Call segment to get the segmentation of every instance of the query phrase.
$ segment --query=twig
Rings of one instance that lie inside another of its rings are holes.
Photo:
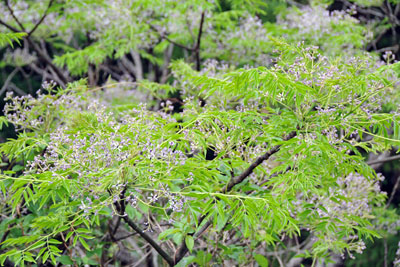
[[[18,68],[15,68],[9,75],[4,83],[4,84],[0,90],[0,96],[7,90],[8,86],[12,79],[18,71]]]
[[[170,266],[174,266],[174,262],[172,258],[155,242],[152,238],[137,226],[133,221],[128,218],[128,216],[123,216],[123,220],[136,232],[152,246],[160,255],[160,256],[164,258]]]
[[[46,64],[48,64],[54,71],[60,79],[62,81],[62,85],[67,83],[69,79],[65,76],[59,68],[55,66],[50,58],[42,51],[40,47],[39,47],[34,43],[30,37],[29,33],[25,38],[28,42],[29,45],[36,51],[40,58],[44,60]],[[15,15],[11,7],[8,2],[8,0],[4,0],[5,3],[9,11],[13,18],[19,26],[21,30],[19,30],[4,22],[0,20],[0,23],[14,32],[26,32],[25,28]],[[33,32],[32,29],[31,32]]]
[[[42,17],[41,18],[29,32],[28,35],[29,36],[33,33],[44,20],[46,17],[48,13],[48,11],[54,2],[54,0],[50,0],[46,9]]]
[[[386,207],[387,209],[390,205],[396,193],[398,187],[400,183],[400,176],[396,178],[398,179],[397,180],[393,188],[389,199],[386,205]]]
[[[112,229],[112,234],[115,235],[120,225],[121,219],[121,218],[122,217],[118,216],[116,224],[113,230]]]
[[[23,25],[22,24],[15,15],[13,10],[9,4],[9,1],[8,0],[4,0],[5,4],[6,4],[7,8],[9,11],[11,15],[16,22],[18,24],[22,31],[26,32],[26,31]]]
[[[133,265],[131,266],[135,267],[140,266],[141,263],[146,259],[147,259],[147,258],[152,252],[151,250],[145,254],[142,258]]]
[[[375,52],[379,53],[387,51],[392,51],[396,53],[399,49],[399,45],[397,43],[396,45],[388,47],[386,47],[376,50]]]
[[[137,225],[125,214],[125,207],[126,209],[124,197],[126,189],[126,186],[122,192],[121,191],[120,197],[120,201],[115,203],[119,212],[120,216],[122,216],[123,220],[137,233],[145,240],[159,253],[161,257],[165,259],[170,266],[174,266],[174,262],[172,258],[161,248],[159,244],[158,244],[146,233]]]
[[[18,29],[8,24],[0,19],[0,24],[4,26],[10,30],[14,32],[20,32]]]
[[[139,233],[132,233],[130,234],[122,237],[116,238],[115,237],[113,241],[118,242],[120,241],[136,235]]]
[[[281,146],[282,145],[277,145],[273,147],[263,155],[259,157],[243,172],[238,176],[232,178],[222,193],[226,193],[230,191],[236,185],[242,182],[252,173],[254,169],[260,165],[263,162],[268,159],[274,154],[278,152]],[[283,142],[291,139],[295,137],[296,135],[296,131],[294,131],[289,134],[283,138]]]
[[[166,83],[169,76],[168,67],[171,61],[172,55],[174,48],[174,44],[170,44],[166,50],[164,52],[164,63],[162,68],[162,72],[160,80],[161,85],[162,84]]]
[[[161,38],[166,40],[171,43],[177,46],[190,51],[193,51],[193,48],[191,48],[176,42],[167,37],[166,34],[159,32],[159,30],[154,26],[150,24],[148,24],[151,29],[156,32],[157,32],[157,33]]]
[[[384,17],[385,19],[385,15],[376,10],[371,8],[363,9],[358,6],[355,6],[357,12],[362,14],[375,16],[383,19]],[[350,1],[342,1],[344,5],[348,8],[350,8],[355,5],[354,4],[349,2]]]
[[[389,162],[392,161],[398,160],[400,159],[400,155],[396,155],[396,156],[389,157],[382,159],[376,160],[372,160],[367,162],[368,165],[372,165],[376,164]]]
[[[25,92],[14,84],[15,83],[10,82],[9,85],[9,87],[13,90],[18,94],[22,96],[22,95],[26,95],[26,92]]]
[[[205,11],[203,11],[201,15],[199,31],[198,33],[197,40],[195,47],[193,49],[194,53],[195,51],[196,61],[196,70],[199,71],[200,71],[200,51],[201,37],[203,32],[203,28],[205,16]]]
[[[222,193],[226,193],[232,190],[234,186],[244,181],[253,171],[257,167],[264,161],[270,158],[273,154],[277,153],[280,149],[281,145],[276,145],[269,150],[263,155],[258,158],[242,173],[238,176],[232,177],[228,184],[222,191]],[[188,249],[185,242],[183,242],[175,254],[175,259],[174,263],[177,264],[185,255],[188,251]],[[209,220],[192,236],[196,238],[200,236],[213,222]],[[287,141],[295,137],[297,133],[296,131],[293,131],[284,137],[283,136],[283,141]],[[202,215],[198,220],[197,224],[200,226],[208,215]]]

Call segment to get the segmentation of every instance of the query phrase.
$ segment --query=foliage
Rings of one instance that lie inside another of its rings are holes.
[[[182,61],[175,62],[172,67],[177,79],[186,82],[187,93],[182,112],[174,114],[172,103],[167,103],[160,111],[151,111],[141,104],[127,107],[103,105],[101,97],[82,82],[70,84],[66,90],[56,90],[48,84],[47,94],[39,93],[37,98],[7,96],[10,101],[5,110],[6,119],[22,130],[17,138],[3,144],[0,149],[9,159],[17,161],[23,167],[3,172],[1,180],[3,195],[13,214],[19,214],[19,218],[6,224],[24,225],[25,236],[13,235],[2,243],[7,252],[2,255],[3,262],[7,256],[16,263],[52,260],[54,264],[61,259],[64,245],[68,251],[79,244],[88,250],[96,250],[101,244],[89,241],[97,237],[96,230],[114,214],[136,229],[132,221],[144,218],[162,243],[171,242],[188,250],[199,260],[203,257],[196,241],[205,225],[213,227],[201,237],[208,243],[227,230],[242,240],[247,240],[251,246],[237,253],[236,264],[245,264],[261,258],[248,259],[245,255],[258,249],[261,243],[276,244],[284,236],[303,236],[307,231],[313,238],[311,255],[318,258],[327,256],[328,251],[339,253],[363,250],[363,240],[379,236],[368,221],[373,217],[373,209],[381,205],[384,198],[377,184],[378,175],[364,161],[359,149],[376,153],[399,143],[399,113],[382,113],[379,101],[386,91],[393,90],[392,67],[386,66],[371,72],[366,61],[353,58],[348,62],[330,61],[314,48],[290,45],[278,39],[272,39],[278,50],[275,68],[262,67],[222,72],[212,76],[194,71]],[[228,257],[233,246],[225,238],[214,250],[223,258]],[[169,227],[154,229],[153,220],[159,223],[168,222]],[[163,257],[170,265],[183,258]],[[353,194],[361,184],[366,195]],[[206,157],[210,149],[213,155],[212,159]],[[199,97],[207,103],[199,106]],[[394,133],[387,131],[394,124]]]
[[[8,44],[12,47],[13,47],[13,43],[14,41],[18,43],[19,43],[19,40],[27,34],[25,33],[0,33],[0,47],[5,45]]]
[[[398,152],[400,138],[399,87],[400,65],[389,51],[382,56],[361,50],[378,43],[372,37],[370,28],[356,12],[372,1],[357,1],[358,6],[331,12],[325,1],[310,1],[310,5],[260,0],[216,0],[120,1],[86,0],[0,1],[1,25],[0,46],[19,44],[19,49],[4,48],[0,70],[7,73],[0,95],[7,91],[0,127],[13,125],[18,136],[0,144],[2,158],[0,180],[0,264],[21,266],[25,264],[100,265],[152,261],[173,266],[199,265],[244,266],[297,266],[309,260],[313,266],[341,256],[353,258],[379,237],[385,245],[400,230],[400,218],[393,200],[396,188],[388,198],[380,185],[388,180],[378,170],[372,156]],[[43,81],[40,91],[34,92],[33,79]],[[392,27],[397,21],[382,22],[383,27]],[[390,255],[397,249],[391,246]]]

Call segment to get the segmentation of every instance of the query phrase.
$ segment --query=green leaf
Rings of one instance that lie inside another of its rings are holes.
[[[194,241],[193,236],[189,235],[186,235],[185,239],[185,243],[190,252],[191,254],[194,246]]]
[[[75,232],[80,233],[89,233],[90,235],[91,231],[89,229],[83,228],[79,228],[75,230]]]
[[[181,232],[181,229],[175,228],[171,228],[173,229],[168,229],[159,234],[158,239],[161,240],[165,239],[170,235],[180,232]]]
[[[31,250],[33,250],[41,247],[45,245],[47,243],[44,241],[39,241],[35,243],[28,248]]]
[[[89,246],[83,238],[79,238],[80,243],[81,243],[86,250],[90,251],[91,250]]]
[[[20,46],[20,42],[19,40],[23,38],[23,37],[27,35],[27,34],[23,32],[19,32],[17,33],[0,33],[0,47],[3,46],[8,43],[12,48],[13,46],[13,41],[17,42]]]
[[[47,260],[49,256],[49,251],[46,251],[43,256],[42,259],[42,263],[45,263]]]
[[[254,258],[256,261],[260,266],[261,267],[267,267],[269,266],[269,262],[268,261],[263,255],[259,254],[255,254],[254,257]]]
[[[66,265],[73,265],[74,263],[71,258],[67,255],[62,255],[57,258],[57,259],[61,264]]]
[[[24,167],[20,165],[15,165],[12,169],[12,171],[17,172],[25,169],[24,168]]]

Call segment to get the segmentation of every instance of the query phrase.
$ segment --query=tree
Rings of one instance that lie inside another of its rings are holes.
[[[67,90],[47,89],[50,94],[40,94],[38,98],[24,97],[8,98],[13,102],[6,107],[6,120],[22,130],[17,139],[8,141],[0,149],[8,158],[22,163],[3,175],[1,186],[13,213],[17,214],[24,227],[24,236],[9,238],[3,243],[10,249],[4,254],[17,262],[32,261],[36,250],[43,261],[50,257],[53,262],[65,252],[73,259],[74,249],[79,243],[88,250],[101,248],[97,242],[92,243],[86,239],[97,238],[96,229],[110,219],[109,238],[114,239],[117,228],[127,226],[152,246],[170,266],[183,261],[200,263],[208,260],[229,259],[239,240],[247,245],[234,253],[238,265],[265,257],[259,248],[278,242],[284,237],[309,236],[313,259],[327,256],[328,249],[339,253],[363,250],[363,239],[377,236],[376,232],[368,227],[374,206],[382,205],[384,197],[377,186],[378,175],[365,162],[359,148],[377,153],[397,144],[399,135],[399,115],[381,112],[382,104],[376,101],[394,84],[390,79],[397,64],[382,67],[371,73],[365,67],[366,61],[331,63],[314,48],[290,45],[274,39],[279,50],[277,64],[274,68],[241,69],[212,77],[196,72],[180,60],[171,67],[188,94],[182,112],[174,113],[172,103],[157,111],[150,111],[144,106],[104,106],[92,99],[94,91],[86,88],[82,82],[70,84]],[[202,242],[214,246],[212,255],[200,251]],[[14,175],[25,166],[29,167],[20,176]],[[354,189],[361,186],[363,194],[354,194]],[[119,219],[112,224],[112,215]],[[394,133],[387,132],[393,125]]]
[[[400,68],[390,57],[383,63],[374,55],[358,50],[367,43],[366,28],[346,12],[326,13],[318,6],[286,9],[276,24],[261,21],[260,15],[266,6],[260,1],[214,1],[188,1],[130,1],[114,2],[92,1],[51,1],[43,3],[5,1],[1,8],[10,14],[0,23],[11,31],[0,35],[7,43],[22,37],[26,62],[16,66],[4,89],[18,72],[31,69],[40,74],[45,81],[35,96],[7,94],[1,125],[13,124],[19,135],[0,145],[4,163],[0,180],[2,219],[1,261],[21,266],[27,263],[75,265],[85,264],[105,265],[112,261],[121,264],[142,260],[174,265],[267,265],[295,266],[310,258],[314,266],[336,255],[351,256],[366,249],[364,241],[387,236],[390,229],[385,225],[399,221],[396,210],[389,207],[394,195],[385,203],[386,197],[379,187],[384,177],[374,170],[377,161],[368,160],[368,156],[399,148],[398,80]],[[304,14],[322,13],[328,19],[319,27],[303,30]],[[36,18],[14,15],[25,7],[27,14],[43,14]],[[60,23],[54,29],[50,21]],[[341,38],[331,39],[332,32]],[[86,73],[88,79],[77,79]],[[132,246],[136,252],[127,253]]]

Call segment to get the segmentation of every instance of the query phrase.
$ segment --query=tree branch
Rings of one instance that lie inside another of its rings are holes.
[[[195,51],[196,61],[196,70],[199,71],[200,71],[200,51],[201,37],[203,32],[203,28],[205,17],[205,11],[203,11],[201,15],[199,30],[197,38],[197,41],[195,46],[193,49],[194,53]]]
[[[127,224],[137,233],[145,240],[159,253],[162,258],[164,258],[170,266],[174,266],[174,262],[172,258],[162,249],[160,245],[155,242],[149,235],[142,230],[141,230],[139,226],[134,223],[125,213],[125,209],[126,207],[124,198],[125,196],[126,186],[122,192],[121,191],[120,197],[120,201],[115,203],[119,212],[120,215]]]
[[[276,145],[269,150],[263,155],[259,157],[242,173],[238,176],[232,177],[228,184],[222,191],[222,193],[226,193],[232,190],[234,186],[244,181],[254,170],[258,166],[263,162],[268,159],[274,154],[280,150],[281,145]],[[188,249],[184,241],[179,248],[175,253],[174,262],[176,264],[183,258],[188,251]],[[195,238],[199,237],[213,222],[209,220],[192,236]],[[297,135],[297,131],[293,131],[287,135],[283,137],[283,141],[287,141],[293,138]],[[208,215],[202,215],[198,220],[198,225],[200,226]]]
[[[395,195],[397,190],[400,183],[400,177],[397,177],[396,183],[395,184],[393,188],[389,199],[386,205],[386,208],[388,208],[393,200],[393,199]]]
[[[23,25],[22,24],[15,15],[13,10],[9,4],[9,1],[8,0],[4,0],[5,4],[6,4],[7,8],[9,11],[11,15],[16,22],[19,26],[23,32],[27,32],[26,31]]]
[[[375,164],[384,163],[392,161],[398,160],[400,159],[400,155],[395,155],[397,156],[388,157],[383,159],[373,160],[367,162],[368,165],[373,165]]]
[[[150,24],[148,24],[151,29],[156,32],[157,32],[157,33],[161,38],[166,40],[171,43],[177,46],[190,51],[193,51],[193,48],[188,47],[184,45],[178,43],[172,40],[165,35],[167,34],[162,33],[154,26]]]
[[[67,83],[69,79],[65,76],[59,68],[54,65],[52,61],[41,49],[41,48],[36,45],[30,37],[30,34],[38,27],[40,23],[36,25],[35,25],[34,29],[31,30],[29,34],[25,37],[28,42],[29,45],[36,51],[40,58],[44,60],[46,64],[48,64],[54,71],[62,82],[63,84]],[[19,30],[8,24],[0,20],[0,24],[1,24],[14,32],[26,32],[25,28],[15,15],[10,5],[9,4],[8,0],[4,0],[5,3],[12,16],[18,25],[20,26],[21,30]],[[50,0],[48,9],[52,4],[54,0]],[[46,9],[46,13],[47,15],[47,11]],[[43,18],[44,19],[45,15]]]
[[[17,73],[19,69],[17,68],[15,68],[9,75],[4,83],[4,84],[0,90],[0,98],[2,94],[6,91],[8,86],[12,79]]]
[[[50,0],[46,9],[43,15],[40,19],[30,31],[29,30],[28,36],[30,36],[38,27],[44,20],[46,17],[48,13],[48,11],[54,2],[54,0]]]
[[[13,32],[20,32],[18,29],[8,24],[0,19],[0,24],[4,26]]]
[[[143,68],[141,60],[140,55],[138,52],[131,50],[130,53],[131,56],[135,65],[136,77],[135,76],[137,82],[143,80]]]
[[[244,181],[253,171],[253,170],[263,162],[268,159],[274,154],[278,152],[281,146],[282,145],[276,145],[269,150],[263,155],[259,157],[243,172],[238,176],[232,178],[229,182],[225,189],[224,188],[223,193],[226,193],[230,191],[236,185]],[[283,142],[291,139],[295,137],[297,133],[296,131],[293,131],[283,138]]]
[[[123,217],[123,218],[126,223],[136,232],[144,239],[159,253],[162,258],[164,258],[170,266],[174,266],[174,262],[173,260],[152,238],[143,231],[131,220],[126,216]]]

